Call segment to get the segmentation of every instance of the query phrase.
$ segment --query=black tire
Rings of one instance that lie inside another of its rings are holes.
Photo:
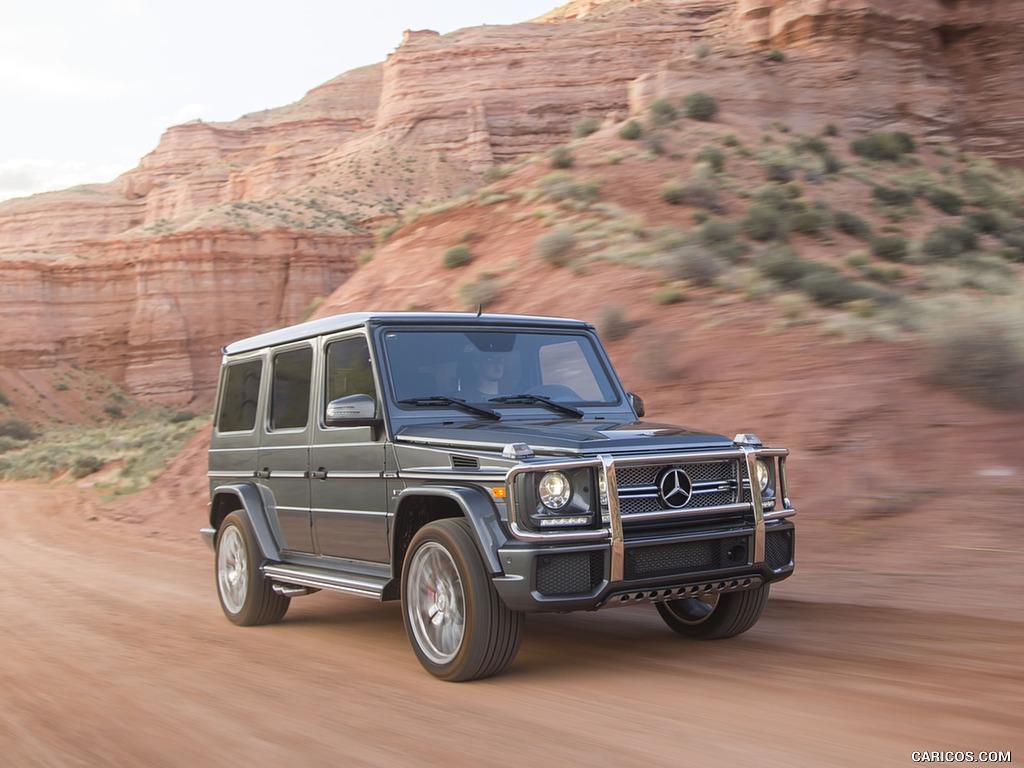
[[[760,617],[769,597],[769,583],[755,589],[721,594],[713,602],[703,598],[693,598],[657,603],[657,610],[667,625],[680,635],[693,639],[712,640],[722,639],[742,634],[754,626]]]
[[[240,514],[232,513],[226,517],[217,534],[215,569],[218,596],[223,612],[230,621],[241,626],[250,626],[275,623],[285,615],[291,599],[275,592],[270,581],[259,571],[260,559],[248,523]]]
[[[515,657],[520,646],[524,624],[523,613],[509,610],[497,593],[474,541],[469,524],[464,518],[438,520],[421,528],[413,538],[403,565],[402,580],[402,602],[405,627],[414,651],[423,667],[434,676],[447,681],[458,682],[488,677],[502,672]]]

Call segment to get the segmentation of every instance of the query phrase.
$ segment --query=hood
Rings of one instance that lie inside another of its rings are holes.
[[[616,452],[652,452],[732,448],[733,441],[721,435],[684,427],[648,422],[613,422],[601,420],[560,420],[497,422],[486,420],[459,423],[410,425],[401,429],[396,436],[397,441],[470,450],[500,450],[509,443],[517,442],[526,443],[538,454],[566,453],[593,454]]]

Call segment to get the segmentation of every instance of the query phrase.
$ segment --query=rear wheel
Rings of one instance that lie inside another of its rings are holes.
[[[706,640],[722,639],[738,635],[752,628],[760,617],[769,597],[769,584],[764,584],[756,589],[657,603],[657,610],[667,625],[680,635],[691,638]]]
[[[238,625],[250,626],[277,622],[284,616],[289,606],[290,599],[275,592],[269,579],[265,578],[259,569],[259,561],[252,534],[246,521],[235,512],[226,517],[218,532],[216,547],[216,576],[219,600],[223,611],[229,620]]]
[[[520,646],[524,622],[523,613],[510,611],[497,594],[473,538],[468,522],[460,518],[438,520],[421,528],[412,540],[403,568],[402,583],[403,616],[407,632],[416,655],[425,669],[436,677],[449,681],[466,681],[490,676],[503,671],[514,658]]]

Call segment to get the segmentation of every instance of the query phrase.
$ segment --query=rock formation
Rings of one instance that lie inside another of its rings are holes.
[[[10,369],[74,362],[106,372],[134,393],[177,403],[210,394],[219,345],[233,338],[300,319],[315,298],[326,295],[351,273],[380,221],[424,201],[443,200],[480,181],[482,171],[563,144],[580,117],[644,112],[655,98],[709,90],[738,127],[784,121],[797,130],[818,130],[826,122],[840,123],[846,133],[896,127],[1018,163],[1024,162],[1024,109],[1016,96],[1024,90],[1024,4],[995,0],[632,0],[575,0],[530,23],[465,29],[444,36],[428,31],[409,32],[386,62],[354,70],[312,90],[296,104],[244,116],[232,123],[189,123],[171,128],[138,167],[112,182],[0,203],[1,360]]]

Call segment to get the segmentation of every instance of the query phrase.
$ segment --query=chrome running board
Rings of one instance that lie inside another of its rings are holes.
[[[278,585],[284,585],[317,589],[325,589],[377,599],[381,600],[385,587],[390,583],[390,578],[380,578],[363,574],[348,573],[313,567],[287,564],[267,564],[262,567],[263,574],[275,582],[274,589],[283,594],[299,594],[290,590],[285,586],[278,590]]]

